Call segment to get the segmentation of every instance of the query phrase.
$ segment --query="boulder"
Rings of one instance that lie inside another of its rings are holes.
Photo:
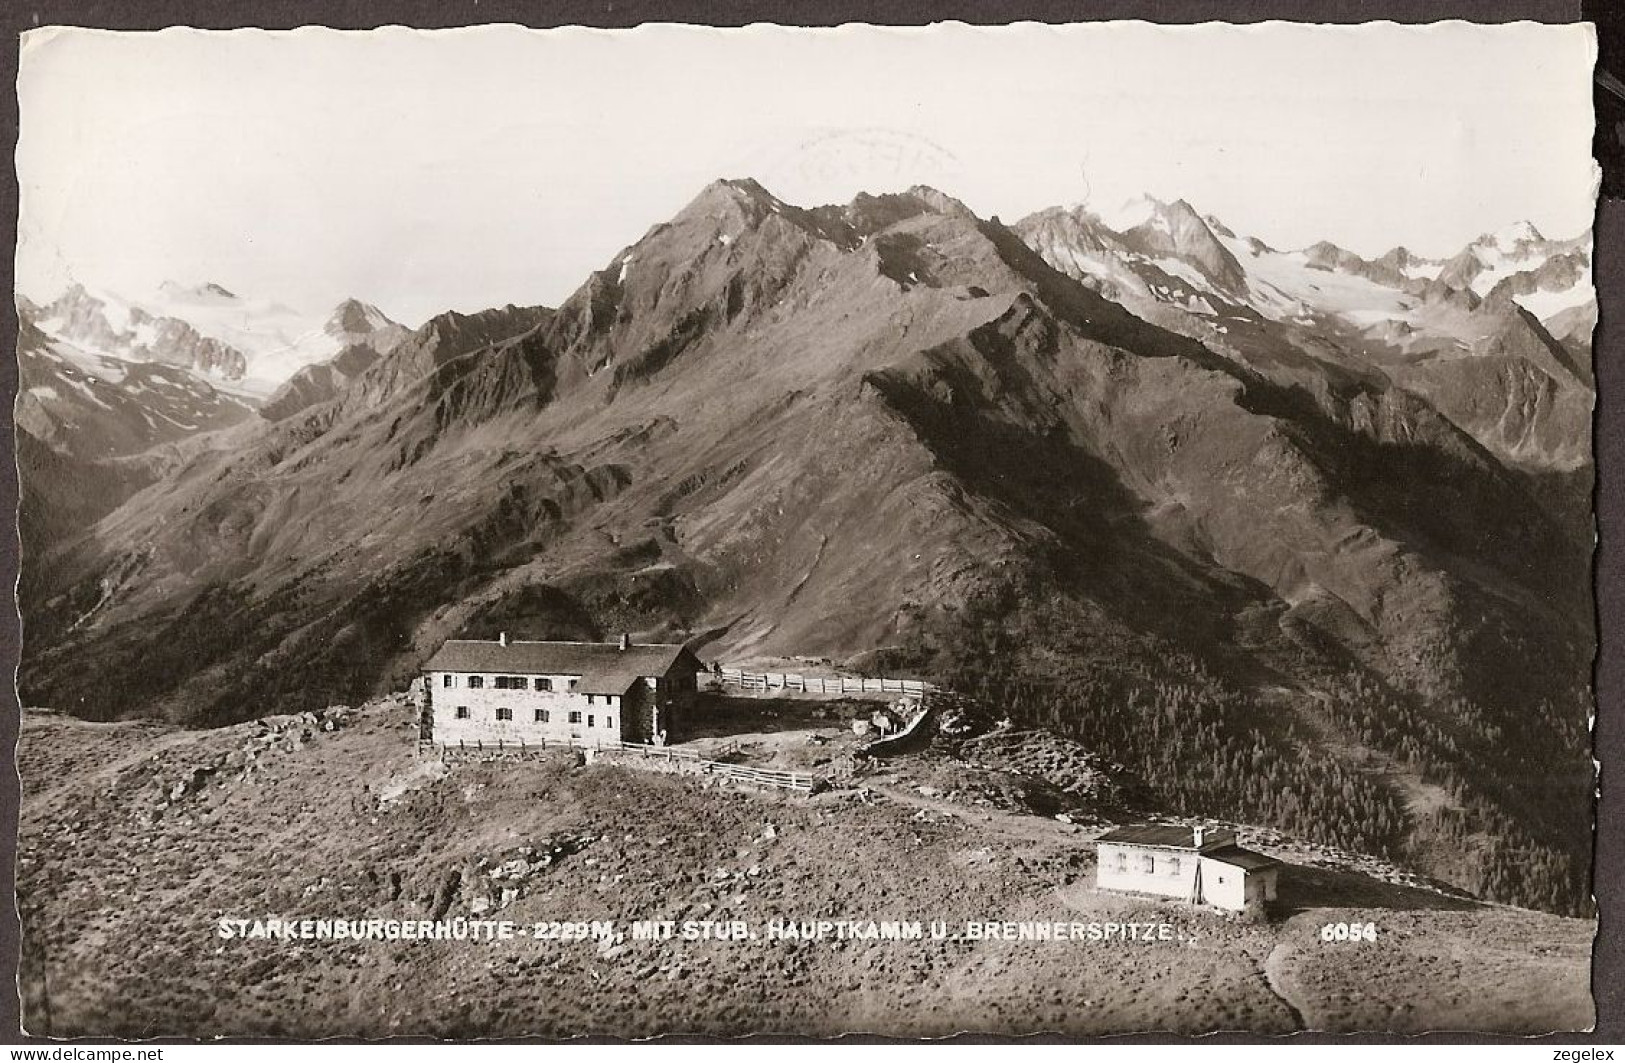
[[[168,796],[171,803],[178,801],[187,796],[201,790],[216,770],[213,766],[194,768],[190,775],[177,782],[170,787]]]

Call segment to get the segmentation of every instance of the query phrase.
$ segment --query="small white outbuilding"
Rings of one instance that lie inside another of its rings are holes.
[[[1239,846],[1233,830],[1159,825],[1141,825],[1116,828],[1097,839],[1097,884],[1100,889],[1173,897],[1226,910],[1261,912],[1276,896],[1280,860]]]

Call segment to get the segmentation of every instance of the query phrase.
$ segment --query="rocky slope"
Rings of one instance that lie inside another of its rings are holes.
[[[162,362],[128,361],[87,352],[46,336],[25,317],[21,323],[17,347],[20,383],[15,416],[19,429],[59,452],[84,461],[128,456],[153,447],[241,422],[252,415],[253,408],[241,399],[212,387],[203,376]]]
[[[70,540],[181,460],[182,444],[196,436],[240,424],[253,416],[250,404],[216,388],[192,370],[157,362],[133,362],[89,352],[44,334],[35,326],[29,307],[20,305],[17,352],[19,380],[14,416],[23,497],[20,510],[22,546],[31,563],[25,581],[43,574],[33,569],[55,543]]]
[[[1184,205],[1098,240],[1127,248],[1150,297],[1079,280],[1050,264],[1056,245],[1006,229],[929,188],[810,210],[784,203],[751,181],[721,181],[610,261],[560,307],[438,318],[343,382],[337,394],[199,455],[54,552],[48,578],[24,588],[34,642],[21,678],[26,699],[92,718],[160,714],[193,724],[251,717],[265,700],[312,706],[399,686],[443,638],[460,631],[584,638],[610,629],[708,638],[707,654],[892,654],[893,664],[966,681],[997,676],[1014,708],[1058,729],[1088,727],[1148,763],[1194,742],[1186,802],[1213,801],[1362,830],[1361,844],[1427,859],[1446,831],[1491,854],[1445,869],[1498,896],[1567,909],[1583,904],[1588,774],[1582,697],[1591,649],[1586,541],[1554,511],[1539,472],[1554,453],[1586,454],[1557,412],[1586,406],[1583,376],[1516,305],[1492,315],[1469,291],[1410,296],[1428,313],[1485,332],[1481,345],[1427,358],[1401,383],[1375,352],[1353,358],[1318,309],[1284,322],[1253,309],[1198,328],[1190,306],[1258,291],[1254,260],[1277,254],[1225,236]],[[1460,390],[1476,374],[1534,396],[1500,448],[1485,442],[1481,393]],[[1299,808],[1265,805],[1219,757],[1248,757],[1314,790]],[[1123,712],[1178,713],[1187,696],[1210,720],[1148,748]],[[1373,813],[1339,812],[1322,763],[1352,749],[1368,767],[1353,778]],[[1294,281],[1278,274],[1268,297],[1287,306]],[[1453,794],[1441,807],[1412,800],[1444,784]],[[1519,446],[1536,457],[1536,473],[1509,463]],[[1517,758],[1542,764],[1538,785]]]
[[[245,391],[266,387],[265,375],[291,371],[283,363],[327,358],[300,372],[258,411],[266,417],[283,416],[331,397],[341,384],[399,343],[409,332],[371,306],[351,299],[340,304],[320,330],[303,333],[293,310],[244,299],[214,283],[191,288],[166,283],[152,299],[137,304],[75,285],[45,307],[19,297],[19,386],[14,413],[23,478],[22,543],[32,562],[23,578],[27,584],[44,577],[54,545],[73,538],[140,489],[183,462],[185,455],[230,443],[199,443],[198,438],[247,421],[257,409]]]
[[[47,714],[25,715],[18,754],[25,785],[18,851],[23,1027],[34,1036],[508,1037],[882,1033],[913,1038],[962,1032],[1060,1034],[1463,1030],[1515,1034],[1581,1030],[1592,1022],[1588,959],[1595,923],[1472,902],[1402,882],[1373,863],[1269,833],[1243,831],[1246,842],[1285,859],[1280,908],[1269,923],[1242,923],[1181,905],[1095,891],[1092,827],[989,807],[953,760],[892,762],[812,799],[706,786],[700,779],[554,757],[535,762],[445,764],[414,755],[412,709],[393,698],[358,709],[278,716],[200,733],[149,722],[95,724]],[[290,941],[219,936],[220,921],[270,918],[614,922],[611,936],[570,940]],[[977,941],[964,938],[965,922],[1166,923],[1170,941]],[[771,941],[764,936],[771,920],[938,920],[954,928],[944,940]],[[759,936],[738,940],[631,940],[631,920],[741,922]],[[1378,941],[1322,942],[1322,926],[1371,923]],[[1030,770],[986,745],[975,754],[988,771]]]

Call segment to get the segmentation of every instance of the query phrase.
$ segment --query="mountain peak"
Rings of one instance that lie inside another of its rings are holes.
[[[685,208],[684,213],[700,208],[714,209],[720,207],[732,207],[736,209],[747,206],[759,210],[784,205],[781,201],[752,177],[716,179],[707,184]]]
[[[777,201],[776,197],[762,186],[756,179],[750,177],[718,179],[706,187],[730,191],[749,196],[763,198],[770,200]]]
[[[1503,231],[1502,235],[1512,239],[1532,241],[1542,241],[1546,238],[1529,220],[1523,220]]]
[[[160,295],[171,297],[180,297],[194,299],[225,300],[236,300],[238,295],[214,281],[207,281],[189,287],[173,280],[166,280],[160,283],[158,290]]]
[[[1245,272],[1199,212],[1184,198],[1165,203],[1146,194],[1129,201],[1111,217],[1103,217],[1102,221],[1119,233],[1131,249],[1152,258],[1175,257],[1191,264],[1219,289],[1228,292],[1241,292],[1246,286]]]
[[[72,280],[61,293],[45,309],[48,314],[71,315],[77,312],[94,312],[99,313],[112,308],[105,292],[94,290],[77,280]]]
[[[1177,198],[1166,205],[1168,212],[1172,215],[1179,217],[1187,217],[1202,220],[1200,215],[1190,203],[1183,198]]]
[[[324,326],[324,331],[330,335],[370,333],[394,323],[375,306],[352,297],[344,300],[336,306]]]
[[[1162,215],[1168,205],[1147,194],[1141,194],[1129,198],[1113,207],[1101,209],[1095,212],[1100,221],[1114,231],[1121,233],[1137,228]]]
[[[1505,251],[1510,251],[1522,246],[1533,244],[1544,243],[1546,238],[1529,220],[1522,220],[1498,230],[1484,234],[1474,241],[1475,246],[1493,247]]]
[[[726,229],[738,225],[753,226],[773,213],[783,214],[793,210],[754,179],[747,177],[714,180],[707,184],[672,220],[672,225],[696,220],[710,224],[720,222]]]
[[[919,184],[909,188],[906,194],[932,208],[936,213],[965,217],[974,217],[974,212],[960,200],[930,186]]]

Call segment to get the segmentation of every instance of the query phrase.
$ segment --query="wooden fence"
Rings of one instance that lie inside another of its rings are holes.
[[[812,793],[818,786],[819,780],[814,775],[701,760],[702,772],[756,785],[782,789],[803,793]]]
[[[834,677],[821,677],[787,673],[754,673],[732,668],[722,667],[712,673],[713,679],[724,685],[750,691],[782,690],[788,692],[831,694],[894,694],[924,698],[936,689],[933,684],[911,679],[846,676]]]

